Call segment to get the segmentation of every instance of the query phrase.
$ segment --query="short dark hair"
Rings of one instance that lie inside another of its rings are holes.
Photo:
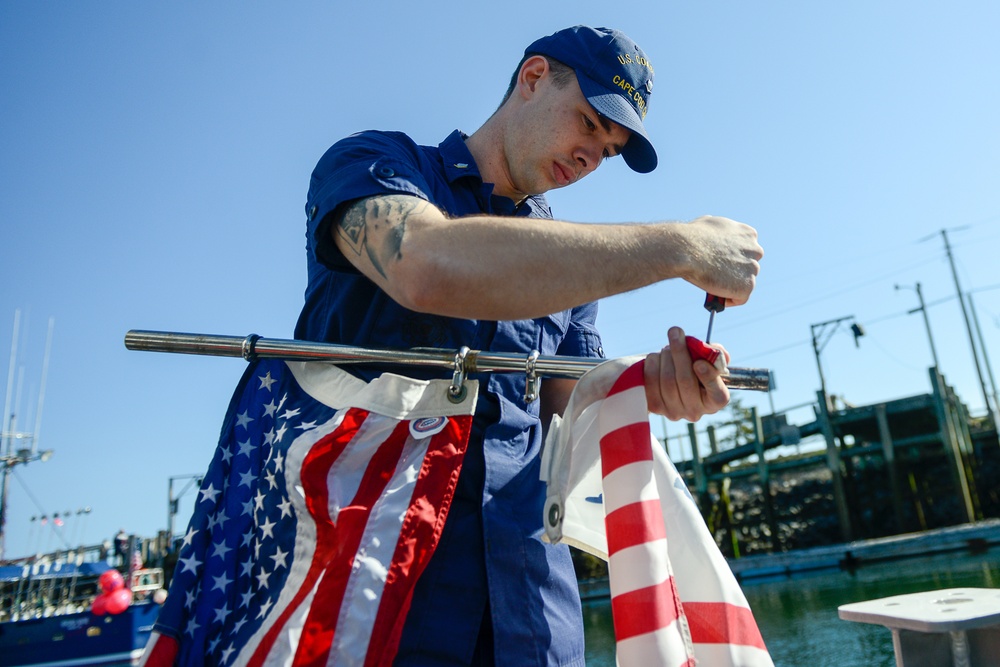
[[[559,88],[563,88],[575,79],[575,70],[571,67],[559,61],[547,56],[542,56],[548,61],[554,84]],[[521,68],[526,60],[534,55],[541,55],[539,54],[527,54],[521,60],[512,75],[510,81],[508,88],[503,97],[499,106],[502,107],[512,95],[517,83],[518,76]]]

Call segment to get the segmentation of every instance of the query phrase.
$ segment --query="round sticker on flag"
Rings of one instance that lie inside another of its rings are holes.
[[[448,417],[429,417],[414,420],[410,422],[410,433],[416,439],[422,439],[436,434],[442,431],[448,422]]]

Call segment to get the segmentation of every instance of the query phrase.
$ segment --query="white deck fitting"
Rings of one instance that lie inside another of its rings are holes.
[[[968,588],[956,588],[901,595],[839,606],[838,611],[841,619],[885,626],[892,631],[897,667],[984,667],[1000,665],[1000,589]]]

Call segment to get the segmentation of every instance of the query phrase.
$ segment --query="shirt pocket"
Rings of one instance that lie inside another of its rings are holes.
[[[539,325],[539,337],[537,341],[537,349],[541,355],[555,355],[568,330],[570,322],[570,311],[563,311],[535,320]]]

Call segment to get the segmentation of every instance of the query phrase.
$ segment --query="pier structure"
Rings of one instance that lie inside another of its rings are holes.
[[[929,369],[931,392],[864,406],[848,405],[819,391],[813,408],[814,420],[797,425],[789,424],[785,414],[759,415],[756,407],[748,410],[746,423],[734,425],[741,437],[727,437],[729,447],[720,446],[720,430],[712,425],[702,431],[688,423],[686,437],[691,457],[675,463],[686,480],[723,552],[731,558],[887,537],[1000,517],[1000,499],[992,482],[1000,470],[1000,444],[991,418],[973,419],[967,407],[934,366]]]

